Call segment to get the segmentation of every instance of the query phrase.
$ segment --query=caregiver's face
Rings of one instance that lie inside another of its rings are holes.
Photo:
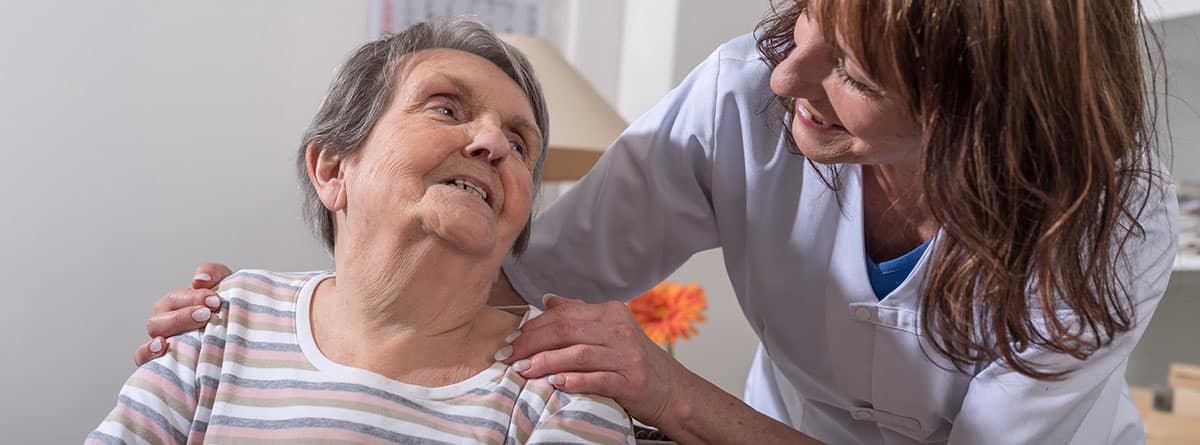
[[[533,193],[532,174],[540,154],[540,133],[527,98],[519,86],[494,64],[478,56],[457,50],[437,49],[415,53],[400,71],[397,86],[388,108],[376,123],[358,155],[347,163],[347,223],[360,239],[378,247],[405,245],[404,236],[431,236],[467,253],[504,257],[529,218]]]
[[[799,150],[808,158],[821,163],[846,163],[914,165],[919,162],[920,128],[894,94],[890,95],[878,83],[871,80],[851,58],[838,59],[832,43],[825,41],[817,24],[807,12],[797,20],[793,35],[796,46],[772,72],[770,84],[776,95],[795,98],[791,131]]]

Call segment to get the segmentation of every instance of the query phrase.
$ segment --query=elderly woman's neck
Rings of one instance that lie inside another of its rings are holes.
[[[492,353],[503,345],[503,339],[518,327],[520,318],[486,306],[487,297],[498,272],[499,260],[487,261],[471,260],[453,252],[420,246],[407,249],[398,261],[372,261],[365,256],[336,257],[336,277],[320,284],[314,294],[311,315],[314,339],[322,352],[335,362],[365,369],[410,383],[430,385],[450,384],[470,376],[492,363]],[[416,361],[397,361],[394,357],[421,357]]]
[[[479,311],[485,308],[490,289],[496,278],[500,260],[482,260],[429,243],[406,247],[404,254],[384,259],[364,255],[335,258],[339,295],[346,298],[365,323],[384,327],[438,331],[451,330],[475,317]]]

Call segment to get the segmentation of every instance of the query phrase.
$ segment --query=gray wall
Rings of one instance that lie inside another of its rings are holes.
[[[1169,128],[1173,146],[1173,172],[1177,178],[1200,184],[1200,15],[1165,21],[1158,28],[1162,38],[1166,55],[1166,72],[1168,76],[1167,95],[1159,99],[1166,105],[1165,112],[1161,117],[1169,117]],[[1160,126],[1166,132],[1168,120],[1160,118]]]
[[[305,126],[318,106],[335,67],[349,50],[366,38],[366,2],[313,0],[166,2],[147,0],[104,2],[76,1],[6,1],[0,7],[0,130],[5,171],[0,177],[3,200],[0,262],[8,307],[0,313],[0,337],[6,357],[0,371],[0,441],[7,443],[77,443],[114,406],[116,393],[133,369],[132,348],[145,340],[144,323],[152,301],[169,289],[188,284],[193,267],[206,260],[221,260],[233,266],[296,270],[323,268],[327,258],[301,222],[291,160]]]
[[[1173,155],[1172,169],[1176,179],[1200,183],[1200,50],[1200,14],[1162,22],[1157,28],[1164,45],[1166,68],[1168,79],[1168,95],[1162,99],[1167,108],[1161,118],[1170,117],[1169,124]],[[1129,384],[1159,388],[1165,387],[1167,369],[1170,362],[1184,362],[1200,365],[1200,291],[1200,271],[1178,271],[1173,274],[1169,287],[1141,341],[1132,354],[1127,372]],[[1168,142],[1164,118],[1160,123],[1162,140]]]

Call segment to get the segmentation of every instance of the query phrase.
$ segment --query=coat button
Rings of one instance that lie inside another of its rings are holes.
[[[871,316],[871,311],[866,308],[858,308],[854,314],[856,319],[860,321],[866,321],[870,320]]]

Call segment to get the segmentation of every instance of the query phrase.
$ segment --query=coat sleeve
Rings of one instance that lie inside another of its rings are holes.
[[[1126,247],[1126,256],[1129,260],[1126,279],[1135,307],[1135,325],[1131,330],[1117,335],[1110,344],[1101,348],[1085,360],[1080,361],[1063,354],[1031,349],[1020,355],[1048,369],[1072,369],[1065,379],[1054,381],[1038,381],[1020,374],[998,363],[985,367],[972,381],[950,434],[949,444],[1034,443],[1080,444],[1137,443],[1145,439],[1138,417],[1129,398],[1124,374],[1130,353],[1144,332],[1158,303],[1165,292],[1176,252],[1178,209],[1174,193],[1168,189],[1151,197],[1140,220],[1146,232],[1143,238],[1131,240]]]
[[[693,254],[719,245],[711,194],[715,91],[720,65],[719,49],[653,108],[632,123],[609,148],[592,171],[537,218],[527,250],[519,260],[509,260],[503,269],[516,290],[531,304],[540,306],[542,293],[551,292],[592,302],[631,298],[665,278]]]

